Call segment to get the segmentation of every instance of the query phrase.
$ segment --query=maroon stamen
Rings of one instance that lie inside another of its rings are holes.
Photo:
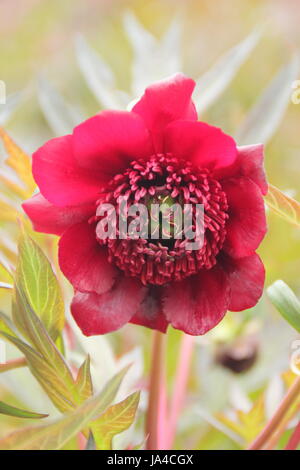
[[[140,278],[143,284],[162,285],[173,280],[178,281],[190,276],[203,269],[211,269],[216,263],[216,258],[223,245],[226,234],[226,223],[228,206],[226,196],[220,184],[210,174],[209,170],[196,168],[190,163],[169,155],[158,154],[153,156],[147,161],[134,161],[124,173],[116,175],[110,183],[108,191],[99,199],[99,203],[106,202],[114,205],[116,209],[122,198],[126,197],[128,206],[138,203],[148,204],[162,195],[169,196],[183,207],[187,204],[204,204],[204,243],[199,250],[186,250],[186,244],[191,241],[186,239],[174,239],[170,241],[139,238],[135,240],[129,238],[125,239],[97,239],[100,245],[107,246],[109,261],[114,264],[129,276]],[[96,216],[93,221],[100,219]]]

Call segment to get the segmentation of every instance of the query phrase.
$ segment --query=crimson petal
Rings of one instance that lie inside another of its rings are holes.
[[[186,333],[192,335],[202,335],[217,325],[223,318],[228,308],[230,291],[228,281],[225,272],[218,266],[208,270],[204,270],[193,277],[167,286],[163,298],[163,309],[166,317],[173,327],[182,330]]]
[[[65,136],[52,139],[46,143],[33,154],[33,160],[32,167],[33,175],[42,194],[49,201],[58,206],[67,206],[86,203],[97,199],[101,179],[101,175],[90,171],[85,170],[79,167],[74,158],[72,150],[72,136],[67,135]]]
[[[75,320],[82,331],[87,336],[103,334],[117,330],[128,322],[136,312],[146,293],[146,288],[137,280],[129,278],[123,277],[111,290],[101,295],[93,293],[85,293],[77,292],[73,299],[71,306],[71,310]]]
[[[231,292],[231,297],[229,305],[229,310],[234,311],[241,311],[252,307],[256,305],[262,294],[264,285],[265,275],[265,271],[264,266],[259,256],[255,252],[251,255],[243,258],[235,259],[227,257],[222,259],[222,265],[227,274]]]
[[[73,142],[74,154],[80,166],[97,170],[100,170],[107,180],[126,169],[130,161],[149,156],[153,153],[150,137],[143,121],[139,116],[131,112],[106,110],[80,124],[74,129],[73,134],[74,138]]]
[[[151,287],[147,295],[139,307],[137,312],[131,320],[131,324],[132,323],[144,326],[150,328],[155,329],[164,333],[167,331],[168,324],[162,310],[161,293],[161,288],[157,287]]]
[[[197,121],[197,113],[194,105],[191,99],[191,96],[195,86],[195,82],[182,74],[178,73],[169,78],[160,81],[148,87],[142,97],[133,108],[133,111],[141,116],[144,120],[147,127],[151,132],[156,152],[161,152],[163,147],[162,138],[162,134],[165,127],[170,123],[179,119]]]
[[[63,207],[59,207],[52,204],[39,193],[35,195],[23,203],[22,206],[25,212],[32,221],[34,229],[39,232],[61,235],[67,228],[84,220],[87,220],[95,211],[95,204],[89,204],[77,206]]]
[[[230,177],[238,177],[242,176],[247,177],[259,186],[263,195],[267,194],[268,188],[263,164],[264,156],[264,146],[261,144],[255,144],[241,147],[237,147],[238,151],[237,159],[232,166],[214,172],[214,176],[218,179],[224,179]]]
[[[199,167],[203,168],[214,169],[223,168],[232,165],[237,156],[237,150],[235,142],[233,138],[223,133],[221,129],[202,122],[197,122],[179,121],[169,125],[166,129],[165,134],[165,151],[191,161]]]
[[[267,230],[264,203],[262,195],[258,186],[249,179],[244,177],[240,178],[232,178],[222,182],[222,187],[226,194],[229,207],[228,213],[229,218],[226,224],[227,236],[223,248],[230,256],[236,258],[248,256],[254,252],[258,247],[265,235]]]
[[[101,294],[109,290],[114,283],[117,273],[116,268],[111,265],[107,258],[107,251],[105,247],[102,247],[97,243],[95,233],[95,226],[84,222],[74,225],[65,231],[59,242],[59,261],[60,267],[63,273],[76,289],[85,292],[93,292]]]

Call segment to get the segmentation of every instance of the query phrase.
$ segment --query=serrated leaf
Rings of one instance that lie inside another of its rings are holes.
[[[4,414],[10,416],[29,419],[40,419],[44,418],[48,416],[47,414],[41,414],[25,410],[20,409],[9,405],[1,401],[0,402],[0,414]]]
[[[15,291],[15,300],[13,306],[13,316],[15,324],[27,339],[29,340],[36,350],[28,350],[28,347],[24,349],[24,343],[17,345],[25,355],[28,361],[32,374],[35,376],[59,410],[64,412],[71,409],[81,401],[75,385],[71,372],[64,359],[39,318],[32,309],[21,287],[16,286]]]
[[[291,61],[282,68],[265,90],[246,118],[237,132],[236,139],[239,145],[248,145],[254,142],[265,143],[271,138],[276,131],[281,121],[288,104],[291,100],[291,88],[293,81],[297,78],[299,69],[299,61],[296,55]]]
[[[267,293],[271,301],[280,313],[288,322],[292,326],[300,333],[300,302],[296,296],[286,283],[281,280],[279,280],[274,283],[267,289]]]
[[[13,316],[14,323],[22,334],[32,345],[37,351],[41,355],[50,361],[60,358],[61,356],[40,318],[35,314],[21,285],[15,285],[14,291]]]
[[[61,372],[61,364],[50,364],[36,351],[20,339],[0,331],[1,336],[18,348],[23,353],[26,358],[28,366],[33,376],[35,377],[59,411],[64,412],[72,411],[76,406],[76,402],[74,399],[74,385],[71,380],[68,371],[64,376]]]
[[[25,185],[28,192],[28,196],[32,194],[36,186],[35,182],[32,175],[31,168],[31,160],[29,156],[14,142],[4,130],[3,128],[0,128],[0,137],[4,144],[6,150],[8,154],[8,157],[5,161],[6,164],[12,168],[20,179]]]
[[[288,222],[299,227],[300,225],[300,203],[294,199],[286,195],[281,191],[273,185],[269,184],[268,187],[268,192],[265,197],[265,201],[271,210],[279,216],[284,219]]]
[[[53,131],[55,135],[69,134],[73,129],[77,125],[84,120],[84,116],[73,106],[69,105],[48,80],[41,77],[38,82],[38,97],[40,106],[45,117],[50,127]]]
[[[32,308],[41,319],[51,337],[55,340],[63,329],[64,325],[64,303],[60,287],[51,266],[49,261],[42,251],[38,246],[30,237],[23,233],[20,238],[18,247],[19,254],[16,272],[16,283],[21,286]]]
[[[103,413],[114,399],[125,374],[126,374],[128,367],[113,377],[108,383],[102,392],[95,397],[91,398],[71,413],[48,425],[39,426],[18,430],[0,440],[0,450],[57,450],[61,448],[75,435],[89,426],[90,422]]]
[[[101,104],[108,109],[118,109],[122,108],[122,104],[118,98],[114,75],[109,66],[105,63],[97,52],[91,48],[85,39],[82,35],[77,35],[75,40],[76,54],[77,61],[82,74],[88,86],[99,102]]]
[[[135,392],[129,396],[123,401],[112,406],[94,423],[91,426],[96,445],[98,449],[107,450],[112,450],[112,441],[113,437],[129,428],[133,422],[139,402],[140,396],[140,392]]]
[[[248,37],[225,53],[212,68],[208,70],[205,74],[196,81],[196,86],[193,98],[198,112],[202,113],[206,109],[213,103],[226,88],[234,78],[242,65],[247,59],[254,48],[256,46],[261,35],[261,31],[257,29],[248,36]]]
[[[35,349],[18,339],[5,335],[7,339],[15,345],[26,357],[30,370],[58,409],[63,412],[69,411],[75,407],[80,401],[72,375],[63,357],[59,351],[39,318],[32,309],[23,291],[21,286],[15,286],[15,297],[13,305],[13,316],[15,324],[22,333],[30,342]]]
[[[90,367],[90,358],[88,355],[85,361],[84,361],[79,370],[78,373],[76,381],[76,385],[78,392],[80,396],[83,401],[91,397],[93,393],[93,388]]]
[[[83,401],[78,387],[67,364],[43,324],[30,305],[21,285],[16,285],[14,291],[13,312],[13,316],[15,324],[24,337],[30,342],[33,348],[28,345],[19,339],[10,337],[10,335],[2,333],[2,335],[16,346],[25,356],[31,372],[46,392],[56,407],[62,412],[67,412],[72,410]]]

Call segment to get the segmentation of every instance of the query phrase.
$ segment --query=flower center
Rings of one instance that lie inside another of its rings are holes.
[[[116,210],[116,237],[110,238],[99,237],[99,233],[96,229],[96,234],[99,244],[107,247],[109,260],[129,276],[138,277],[143,284],[162,285],[173,280],[178,281],[197,273],[203,269],[209,269],[216,264],[216,258],[223,245],[226,234],[226,221],[228,217],[227,211],[228,207],[226,196],[219,182],[212,178],[208,170],[197,168],[190,163],[176,158],[169,154],[160,154],[152,156],[148,161],[141,160],[132,162],[130,166],[124,173],[116,175],[111,181],[108,189],[98,201],[98,208],[103,203],[112,205]],[[139,222],[139,228],[149,235],[141,237],[133,236],[130,232],[131,223],[125,235],[120,236],[120,229],[118,223],[124,216],[120,211],[120,204],[126,200],[127,211],[137,204],[144,204],[148,217],[146,222]],[[189,230],[197,235],[197,205],[202,205],[203,211],[203,217],[200,229],[202,236],[202,242],[198,248],[191,248],[190,244],[192,240],[177,222],[176,211],[182,209],[183,214],[189,212],[190,218],[190,225]],[[94,219],[98,222],[103,220],[98,211]],[[163,224],[166,218],[170,224]],[[156,212],[158,206],[160,210]]]

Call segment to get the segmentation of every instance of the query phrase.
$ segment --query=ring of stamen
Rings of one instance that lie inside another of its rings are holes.
[[[172,239],[170,243],[160,239],[156,240],[143,238],[133,239],[129,237],[123,239],[97,238],[99,244],[107,247],[109,261],[114,264],[128,276],[139,278],[143,284],[162,285],[171,281],[179,281],[204,269],[211,269],[216,263],[216,258],[222,247],[226,236],[226,221],[228,217],[228,207],[226,195],[222,189],[221,184],[213,178],[208,170],[195,167],[189,162],[176,158],[169,154],[156,154],[146,161],[140,160],[132,162],[124,173],[116,175],[111,181],[108,188],[99,200],[98,204],[105,202],[117,207],[122,198],[126,199],[128,206],[141,202],[147,206],[151,202],[159,201],[165,197],[179,203],[183,208],[185,204],[203,204],[204,210],[204,240],[200,249],[192,250],[187,249],[188,239]],[[100,218],[96,216],[91,221],[98,222]]]

